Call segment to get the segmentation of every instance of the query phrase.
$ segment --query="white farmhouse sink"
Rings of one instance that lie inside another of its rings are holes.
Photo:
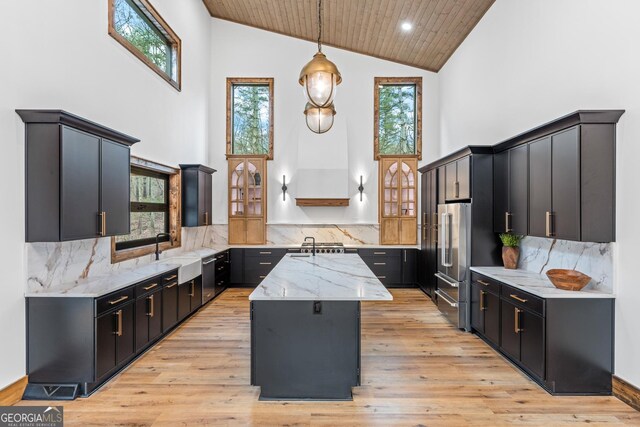
[[[169,258],[163,260],[163,262],[166,262],[180,265],[178,272],[178,280],[180,284],[187,282],[201,275],[202,271],[202,260],[198,257],[186,256],[182,257],[178,256]]]

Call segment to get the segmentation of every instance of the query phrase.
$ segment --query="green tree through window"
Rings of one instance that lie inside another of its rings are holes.
[[[379,138],[378,153],[382,155],[411,155],[416,154],[416,86],[412,84],[401,84],[397,85],[379,85],[379,111],[378,132]]]
[[[234,84],[233,88],[232,145],[232,154],[258,155],[269,154],[270,144],[270,89],[268,85],[244,84]]]

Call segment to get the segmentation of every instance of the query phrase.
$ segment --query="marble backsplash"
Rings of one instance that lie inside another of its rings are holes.
[[[611,292],[613,287],[613,261],[612,244],[604,243],[576,242],[533,237],[526,237],[521,241],[520,252],[520,260],[517,268],[542,274],[551,269],[556,268],[577,270],[592,277],[592,281],[588,286],[593,289]]]

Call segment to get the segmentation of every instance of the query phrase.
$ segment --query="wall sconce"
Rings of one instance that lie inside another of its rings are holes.
[[[288,188],[286,185],[286,177],[284,174],[282,180],[282,185],[281,190],[282,188],[282,193],[283,201],[286,201],[286,193]]]
[[[360,184],[358,188],[357,188],[360,194],[360,200],[362,203],[363,199],[363,193],[364,189],[363,184],[363,177],[364,176],[360,175]]]

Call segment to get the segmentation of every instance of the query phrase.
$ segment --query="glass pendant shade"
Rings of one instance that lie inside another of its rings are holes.
[[[318,107],[307,102],[304,113],[306,118],[306,124],[311,131],[318,134],[324,133],[331,129],[334,122],[334,117],[336,113],[334,106],[331,104],[326,107]]]
[[[314,56],[312,60],[304,66],[300,73],[299,82],[303,87],[303,91],[308,102],[317,107],[327,107],[332,103],[335,96],[337,86],[341,83],[342,79],[339,71],[334,63],[328,60],[324,54],[319,51]]]

